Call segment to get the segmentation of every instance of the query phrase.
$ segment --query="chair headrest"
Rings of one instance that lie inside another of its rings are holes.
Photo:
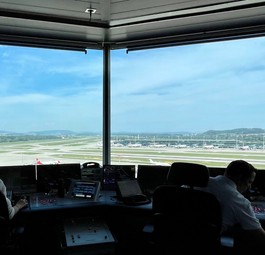
[[[207,166],[199,164],[194,163],[182,162],[173,162],[169,170],[167,178],[167,182],[170,184],[181,186],[182,185],[187,185],[191,187],[205,187],[208,185],[209,175],[209,170]]]

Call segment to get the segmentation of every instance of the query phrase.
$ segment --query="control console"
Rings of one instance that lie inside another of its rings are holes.
[[[115,239],[104,220],[100,218],[94,217],[84,217],[86,218],[81,218],[63,219],[63,225],[64,229],[65,239],[62,246],[67,254],[84,254],[81,252],[85,251],[90,254],[105,254],[114,253],[116,240]]]

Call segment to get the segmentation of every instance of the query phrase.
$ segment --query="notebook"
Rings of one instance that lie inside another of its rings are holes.
[[[117,181],[117,198],[127,204],[131,204],[133,205],[150,203],[151,202],[145,194],[144,195],[137,180],[135,179],[133,180],[127,180]]]

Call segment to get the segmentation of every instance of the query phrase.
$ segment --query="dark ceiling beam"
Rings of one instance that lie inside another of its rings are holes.
[[[48,22],[55,23],[65,24],[69,25],[73,25],[90,27],[101,28],[109,28],[108,22],[98,21],[92,21],[88,17],[88,20],[73,18],[64,17],[52,15],[38,13],[38,14],[30,12],[21,12],[10,10],[0,9],[0,17],[5,17],[19,19]]]
[[[102,49],[102,44],[83,41],[66,40],[62,39],[54,39],[43,37],[36,37],[24,36],[14,35],[0,34],[0,44],[4,45],[21,46],[29,47],[44,48],[54,49],[67,50],[79,51],[86,52],[88,48],[89,49]]]
[[[263,25],[259,25],[243,27],[239,28],[225,29],[212,31],[198,32],[173,36],[142,40],[137,41],[125,42],[115,45],[115,49],[123,49],[126,44],[127,52],[138,50],[149,49],[157,48],[177,46],[193,44],[200,43],[215,42],[219,41],[241,39],[254,37],[265,36],[265,24]]]

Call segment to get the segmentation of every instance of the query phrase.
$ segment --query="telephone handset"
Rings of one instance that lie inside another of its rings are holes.
[[[100,168],[100,164],[97,162],[86,162],[82,164],[82,168]]]
[[[102,176],[103,176],[102,172],[103,170],[98,162],[86,162],[81,165],[82,178],[84,179],[88,179],[96,181],[102,181]]]

